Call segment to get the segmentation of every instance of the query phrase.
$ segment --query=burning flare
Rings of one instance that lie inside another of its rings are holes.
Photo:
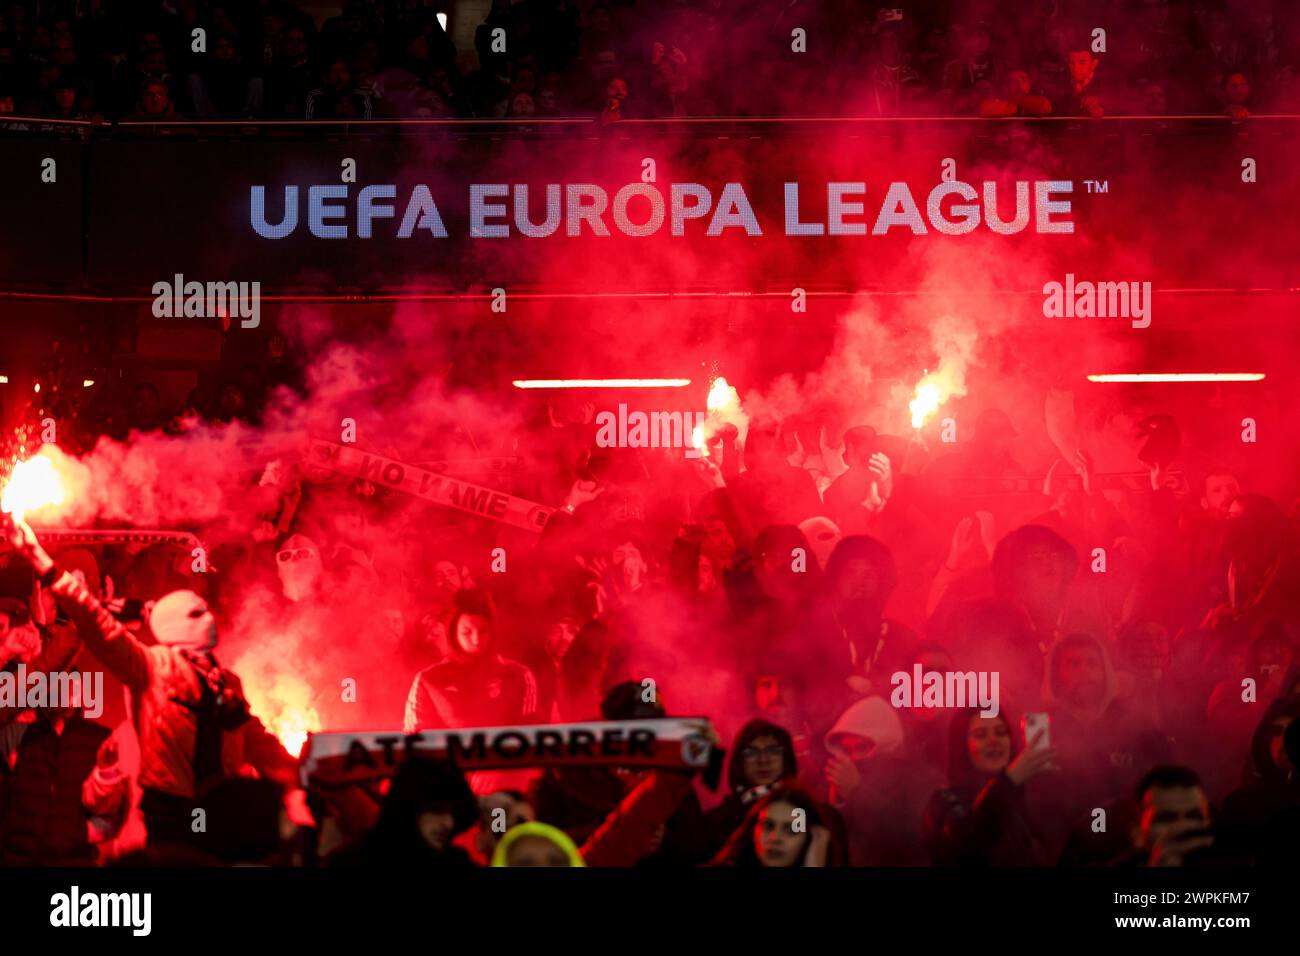
[[[245,687],[251,709],[262,721],[269,732],[275,736],[293,757],[299,756],[309,733],[321,730],[320,716],[311,702],[314,695],[306,682],[294,676],[281,673],[270,682],[247,683]]]
[[[711,384],[706,403],[707,411],[713,414],[717,414],[725,419],[728,413],[735,414],[740,412],[740,401],[736,389],[730,385],[725,377],[718,376]]]
[[[726,424],[731,424],[736,428],[743,440],[748,424],[748,416],[743,410],[737,390],[729,384],[725,377],[719,376],[712,380],[706,402],[707,418],[703,425],[693,428],[691,439],[692,447],[700,450],[704,456],[708,456],[708,440]]]
[[[21,516],[26,512],[35,510],[48,505],[59,505],[63,503],[65,494],[62,480],[49,457],[38,456],[16,463],[0,498],[0,510]]]
[[[938,385],[932,382],[923,381],[916,386],[915,398],[908,403],[911,416],[911,424],[914,429],[920,429],[925,423],[938,409],[943,400],[942,394]]]

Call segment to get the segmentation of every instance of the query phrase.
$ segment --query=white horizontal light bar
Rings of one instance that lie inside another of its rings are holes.
[[[513,380],[512,384],[517,388],[526,389],[606,388],[677,388],[691,385],[691,379],[685,378],[664,379],[660,378],[632,379],[612,379],[547,379]]]
[[[1107,383],[1163,383],[1186,382],[1251,382],[1260,381],[1265,378],[1265,373],[1239,373],[1212,372],[1208,373],[1142,373],[1120,374],[1091,374],[1086,377],[1090,382]]]

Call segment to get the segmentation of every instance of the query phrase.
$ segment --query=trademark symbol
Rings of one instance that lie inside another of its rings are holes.
[[[1100,181],[1088,179],[1084,181],[1086,192],[1091,193],[1104,194],[1108,193],[1108,180]]]

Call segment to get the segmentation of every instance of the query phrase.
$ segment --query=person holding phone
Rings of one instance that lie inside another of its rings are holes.
[[[1025,748],[1018,748],[1016,736],[1005,712],[985,718],[977,708],[964,708],[954,714],[949,727],[949,787],[934,793],[923,817],[924,840],[936,865],[995,865],[1040,866],[1049,863],[1047,845],[1026,804],[1023,789],[1030,780],[1056,768],[1057,751],[1049,745],[1048,729],[1038,724]]]
[[[1211,827],[1210,802],[1198,775],[1186,766],[1160,765],[1147,772],[1134,790],[1137,808],[1136,821],[1130,832],[1131,850],[1113,862],[1112,866],[1179,867],[1191,864],[1215,862],[1215,834]]]

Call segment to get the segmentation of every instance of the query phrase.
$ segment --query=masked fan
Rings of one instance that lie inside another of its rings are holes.
[[[88,648],[130,690],[132,715],[140,747],[140,806],[148,832],[149,845],[192,842],[196,791],[224,777],[237,776],[246,764],[290,788],[296,787],[296,763],[250,712],[237,676],[219,666],[213,653],[217,643],[216,621],[205,600],[190,590],[173,591],[156,602],[148,621],[158,644],[149,646],[130,633],[74,575],[58,568],[24,521],[5,516],[3,529],[11,545],[32,565],[41,582],[53,593]]]

